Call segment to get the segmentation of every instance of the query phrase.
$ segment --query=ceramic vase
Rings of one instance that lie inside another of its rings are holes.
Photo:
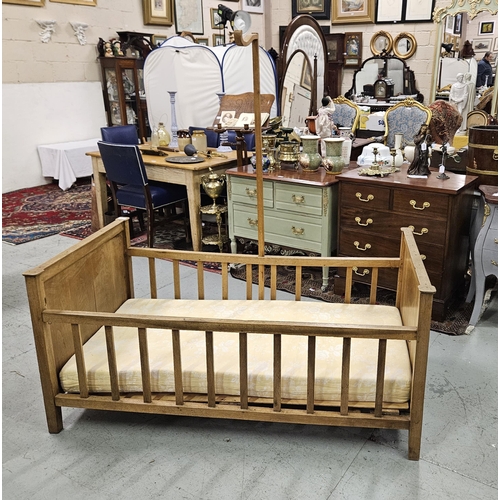
[[[351,128],[349,127],[339,127],[339,133],[340,137],[344,138],[344,141],[342,145],[342,157],[344,161],[344,166],[348,166],[350,162],[350,158],[352,149]]]
[[[414,157],[415,151],[415,146],[406,146],[404,149],[404,156],[406,160],[407,161],[411,163]]]
[[[303,171],[317,171],[320,166],[322,162],[322,158],[318,151],[318,146],[319,136],[310,135],[308,136],[302,136],[301,138],[303,149],[299,156],[299,165],[302,167]]]
[[[338,137],[336,138],[327,138],[323,141],[325,141],[326,149],[326,153],[325,157],[322,162],[323,166],[328,173],[332,174],[336,174],[341,173],[345,165],[344,159],[342,155],[342,150],[344,141],[344,137]]]

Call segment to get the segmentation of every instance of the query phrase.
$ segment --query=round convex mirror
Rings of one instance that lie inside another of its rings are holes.
[[[415,38],[412,34],[403,32],[399,34],[394,41],[393,48],[394,54],[398,57],[402,59],[407,59],[414,55],[417,47],[417,43]]]
[[[370,48],[373,54],[377,56],[390,53],[393,47],[393,40],[391,35],[387,32],[383,31],[378,31],[380,32],[375,33],[372,38],[370,44]]]

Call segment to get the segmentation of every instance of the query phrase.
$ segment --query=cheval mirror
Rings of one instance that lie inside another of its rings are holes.
[[[294,18],[285,30],[278,66],[281,110],[283,118],[283,125],[287,127],[304,127],[305,104],[308,103],[306,117],[317,112],[319,102],[323,96],[326,80],[327,47],[325,38],[320,26],[312,16],[305,14]]]

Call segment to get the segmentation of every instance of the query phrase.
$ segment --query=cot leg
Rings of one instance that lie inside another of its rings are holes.
[[[49,433],[53,434],[57,434],[63,430],[62,409],[59,407],[45,403],[45,409],[48,429]]]
[[[420,457],[421,439],[421,435],[422,427],[421,423],[417,424],[410,423],[409,435],[408,440],[408,459],[418,461]]]

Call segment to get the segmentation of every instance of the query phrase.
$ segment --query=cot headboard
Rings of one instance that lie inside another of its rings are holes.
[[[43,310],[74,310],[76,305],[79,311],[99,312],[114,312],[122,303],[133,295],[133,286],[130,259],[126,254],[126,250],[129,245],[128,218],[120,218],[110,225],[72,247],[44,264],[24,273],[29,301],[34,333],[38,332],[44,340],[43,345],[37,345],[37,349],[45,347],[50,357],[54,358],[57,372],[74,352],[71,330],[69,325],[55,323],[50,325],[42,321]],[[96,331],[97,327],[82,325],[81,334],[83,343]],[[111,260],[114,266],[108,265]]]

